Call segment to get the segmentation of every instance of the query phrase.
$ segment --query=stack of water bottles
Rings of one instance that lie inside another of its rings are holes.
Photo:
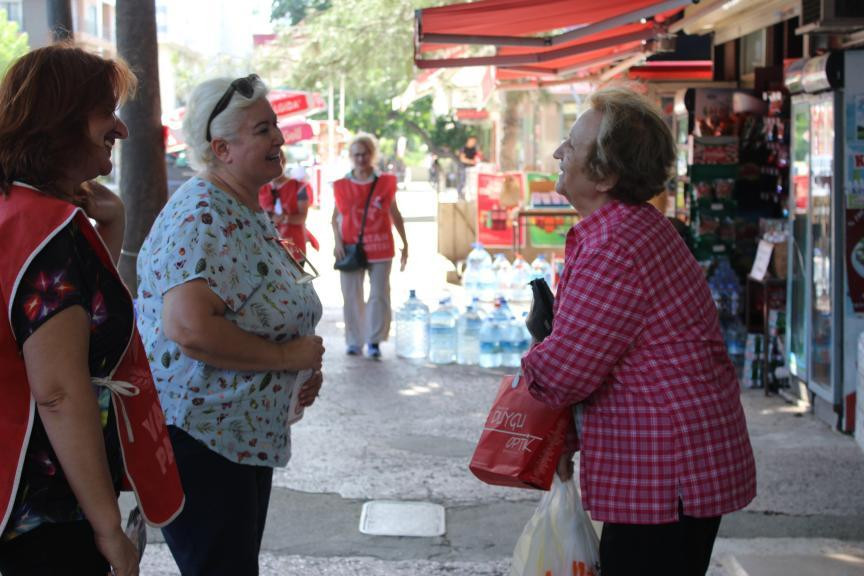
[[[427,358],[431,363],[442,364],[479,365],[485,367],[519,367],[522,356],[530,349],[531,337],[526,327],[524,314],[518,319],[514,318],[505,298],[496,299],[492,312],[487,315],[481,314],[478,297],[474,299],[461,315],[449,297],[440,299],[437,309],[430,313],[428,308],[417,297],[413,289],[409,298],[396,314],[396,352],[398,356],[410,359]]]
[[[544,278],[549,286],[553,287],[553,268],[542,253],[529,265],[518,253],[511,264],[506,255],[499,253],[493,259],[481,243],[475,243],[472,250],[467,257],[462,279],[462,283],[466,293],[470,299],[476,298],[484,302],[493,302],[502,297],[515,302],[529,302],[532,294],[529,283],[533,278]]]

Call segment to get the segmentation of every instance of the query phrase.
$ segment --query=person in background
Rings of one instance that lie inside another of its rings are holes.
[[[3,239],[3,257],[0,261],[0,297],[6,317],[0,326],[0,572],[6,576],[28,575],[137,576],[140,551],[123,531],[117,497],[125,473],[135,488],[144,517],[153,522],[167,522],[180,511],[184,499],[170,449],[160,447],[167,437],[158,398],[133,320],[133,300],[116,270],[125,228],[124,204],[116,194],[91,180],[112,172],[112,147],[129,133],[115,111],[134,91],[138,80],[122,61],[106,59],[69,44],[56,44],[27,53],[11,66],[0,85],[0,235]],[[150,431],[141,425],[145,413]]]
[[[267,213],[259,205],[259,189],[283,172],[279,151],[284,141],[263,83],[255,74],[234,80],[216,79],[203,82],[191,93],[183,128],[193,166],[201,171],[176,190],[155,221],[138,257],[138,318],[165,413],[187,499],[183,513],[162,532],[183,576],[255,575],[268,508],[274,467],[287,465],[291,452],[289,418],[292,414],[291,395],[299,393],[299,406],[312,406],[322,384],[323,339],[313,333],[323,310],[311,282],[312,277],[284,248]]]
[[[279,155],[282,172],[268,184],[261,187],[258,198],[261,206],[270,216],[281,238],[289,240],[297,251],[296,255],[301,260],[305,257],[307,240],[313,241],[313,247],[317,248],[317,241],[310,237],[305,226],[310,199],[309,186],[302,180],[289,177],[285,174],[285,158],[284,153],[280,148]]]
[[[335,240],[334,255],[337,261],[345,255],[344,245],[357,242],[367,200],[371,194],[363,236],[363,243],[369,263],[367,268],[370,281],[369,301],[364,300],[364,281],[367,270],[340,271],[347,355],[360,355],[363,342],[367,342],[367,353],[370,358],[381,359],[380,343],[388,338],[392,314],[389,279],[395,250],[392,227],[396,228],[402,242],[400,270],[404,271],[408,256],[408,245],[402,216],[398,208],[395,197],[397,186],[396,177],[391,174],[377,174],[374,169],[377,153],[377,144],[373,136],[360,133],[352,141],[348,150],[354,167],[345,177],[334,182],[335,205],[331,220]]]
[[[603,576],[628,576],[640,573],[705,574],[722,515],[744,508],[756,496],[755,467],[734,366],[727,355],[714,302],[701,269],[672,225],[648,200],[663,192],[675,159],[675,143],[660,114],[637,94],[618,88],[597,91],[554,155],[561,167],[556,190],[567,198],[583,219],[568,232],[565,266],[555,301],[555,319],[551,335],[527,353],[522,362],[524,378],[534,398],[552,406],[576,405],[582,497],[593,519],[604,522],[600,546],[600,558]],[[565,451],[558,473],[566,479],[572,475],[572,450]]]
[[[465,146],[459,152],[459,171],[458,192],[459,198],[465,198],[464,190],[467,180],[467,170],[476,166],[482,160],[482,154],[478,148],[477,143],[477,138],[471,134],[466,140]]]

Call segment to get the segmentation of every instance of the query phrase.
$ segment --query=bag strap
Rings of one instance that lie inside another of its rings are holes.
[[[375,174],[370,190],[369,194],[367,197],[364,209],[363,216],[360,229],[359,231],[357,243],[362,245],[365,226],[369,205],[376,185],[378,180],[378,176],[379,175]]]

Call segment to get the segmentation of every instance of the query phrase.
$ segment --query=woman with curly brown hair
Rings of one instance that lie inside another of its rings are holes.
[[[60,44],[36,50],[20,58],[9,70],[0,86],[0,232],[5,253],[0,266],[0,299],[7,317],[0,325],[0,524],[0,572],[7,576],[29,574],[138,575],[139,552],[123,531],[117,496],[124,479],[134,487],[145,519],[157,526],[169,522],[182,508],[183,496],[156,391],[134,322],[132,298],[116,271],[125,224],[123,203],[114,193],[91,180],[112,171],[112,146],[129,135],[115,108],[133,93],[137,80],[124,63],[99,57],[74,46]]]

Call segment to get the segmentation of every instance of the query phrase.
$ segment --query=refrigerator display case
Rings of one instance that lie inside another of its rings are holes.
[[[847,164],[864,140],[856,131],[854,115],[849,114],[864,97],[864,81],[852,71],[864,69],[864,51],[837,52],[798,62],[786,68],[786,85],[792,94],[792,137],[789,212],[791,239],[788,254],[786,359],[790,375],[799,385],[799,393],[809,394],[813,401],[827,403],[835,414],[837,427],[851,430],[849,407],[854,401],[855,379],[855,342],[864,325],[864,276],[850,265],[860,233],[856,231],[864,206],[864,195],[854,194],[848,184]]]

